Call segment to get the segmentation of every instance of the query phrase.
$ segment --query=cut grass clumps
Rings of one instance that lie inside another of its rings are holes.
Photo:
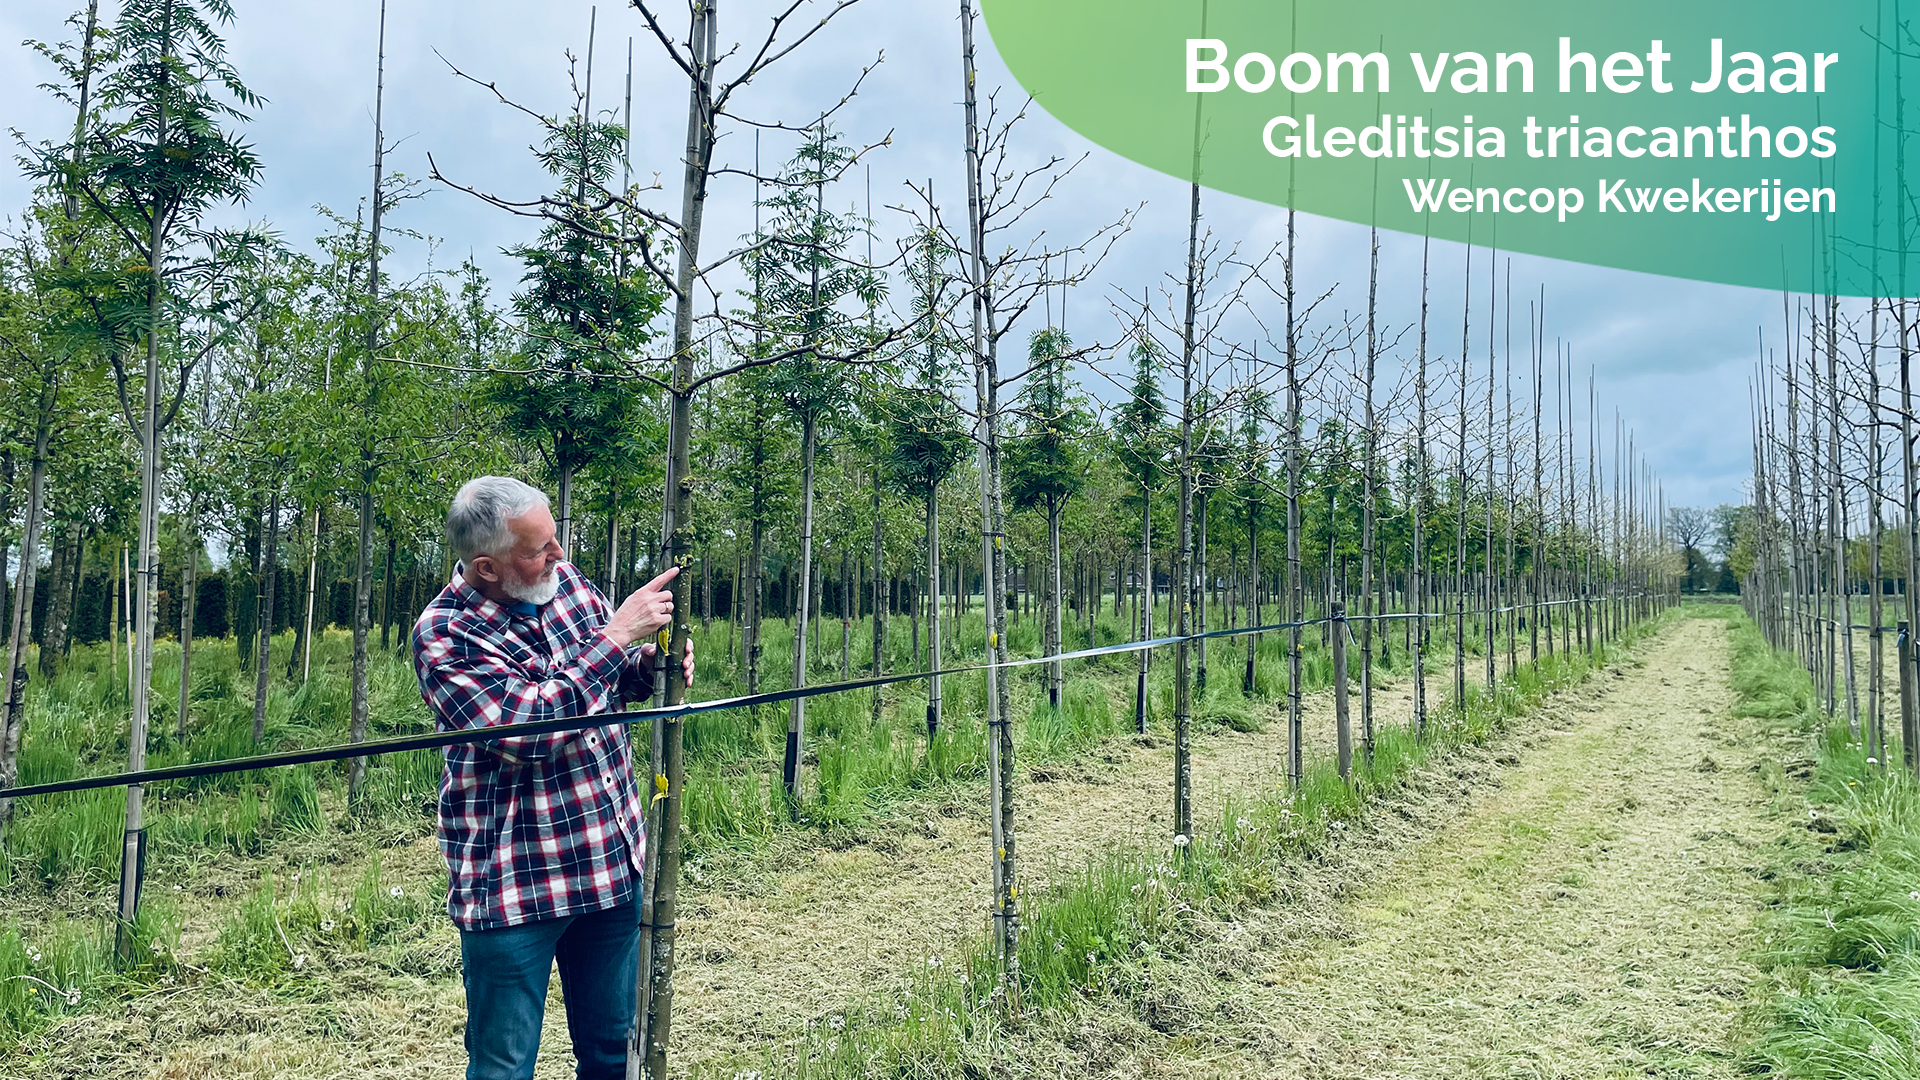
[[[1750,1070],[1797,1080],[1907,1080],[1920,1075],[1920,787],[1905,769],[1870,759],[1843,722],[1821,714],[1809,674],[1791,656],[1771,650],[1751,620],[1739,618],[1732,625],[1739,713],[1813,739],[1816,761],[1803,800],[1787,793],[1793,823],[1784,839],[1785,853],[1775,873],[1777,893],[1765,923],[1760,959],[1774,983],[1752,1019],[1757,1035],[1749,1051]]]

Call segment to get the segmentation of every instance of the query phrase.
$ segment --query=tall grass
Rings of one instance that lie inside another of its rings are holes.
[[[1809,673],[1790,656],[1772,650],[1749,619],[1738,615],[1732,622],[1735,685],[1740,713],[1810,739],[1817,759],[1803,798],[1784,797],[1794,807],[1787,842],[1791,855],[1776,869],[1776,893],[1764,925],[1765,942],[1759,953],[1774,982],[1755,1018],[1756,1037],[1750,1052],[1752,1070],[1798,1080],[1909,1080],[1920,1075],[1920,786],[1903,766],[1872,761],[1842,722],[1821,713]]]

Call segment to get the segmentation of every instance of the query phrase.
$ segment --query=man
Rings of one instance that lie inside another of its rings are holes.
[[[468,1080],[530,1080],[539,1044],[549,975],[557,960],[579,1080],[624,1077],[628,1030],[634,1019],[645,813],[625,726],[617,724],[546,735],[514,736],[448,747],[439,801],[439,839],[450,873],[448,911],[460,930],[467,1017]],[[420,686],[442,732],[605,712],[647,700],[652,688],[653,635],[672,621],[671,568],[614,607],[563,555],[545,494],[515,479],[483,476],[462,486],[446,518],[448,539],[459,560],[452,579],[416,622],[412,640]],[[681,671],[690,685],[695,667],[690,646]]]

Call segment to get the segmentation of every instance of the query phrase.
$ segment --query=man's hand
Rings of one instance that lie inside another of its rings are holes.
[[[695,664],[692,639],[688,639],[682,669],[686,686],[691,687],[694,678]],[[651,662],[658,650],[654,644],[650,643],[641,646],[640,652],[643,658]]]
[[[652,637],[661,628],[671,623],[674,604],[672,595],[667,587],[680,570],[677,566],[669,569],[628,596],[613,613],[602,632],[623,650],[636,641]]]

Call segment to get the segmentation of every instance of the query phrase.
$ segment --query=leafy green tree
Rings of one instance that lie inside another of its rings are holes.
[[[127,329],[144,338],[144,366],[138,377],[142,403],[133,426],[142,454],[136,630],[130,768],[143,768],[149,715],[156,578],[160,434],[188,384],[187,366],[177,375],[170,405],[163,409],[162,337],[169,325],[168,301],[176,283],[215,278],[237,266],[258,237],[204,228],[200,222],[208,210],[243,200],[259,178],[261,164],[250,146],[223,129],[260,103],[228,62],[216,27],[233,19],[229,0],[126,0],[110,34],[101,67],[98,119],[81,126],[73,146],[40,146],[29,163],[34,172],[76,193],[88,217],[135,254],[107,294],[119,300]],[[143,842],[142,788],[128,788],[127,839],[119,909],[123,928],[131,924],[138,899],[138,851]],[[122,353],[114,352],[113,361],[122,396],[132,396],[134,377]],[[145,300],[141,308],[123,302],[134,294]],[[119,944],[125,949],[133,939],[123,932]]]
[[[1131,357],[1135,371],[1128,398],[1117,411],[1111,433],[1115,456],[1127,481],[1128,503],[1139,507],[1140,518],[1140,604],[1138,632],[1142,640],[1152,636],[1153,576],[1152,551],[1152,507],[1154,491],[1163,484],[1168,468],[1170,437],[1165,418],[1165,409],[1158,380],[1164,362],[1160,349],[1143,323],[1136,332]],[[1148,721],[1147,682],[1150,659],[1149,650],[1141,650],[1137,676],[1135,702],[1136,730],[1144,732]]]
[[[1030,372],[1022,401],[1023,427],[1009,449],[1006,474],[1009,497],[1015,509],[1043,511],[1047,522],[1049,575],[1044,648],[1050,656],[1061,652],[1061,517],[1066,501],[1082,488],[1085,470],[1080,445],[1092,422],[1082,398],[1071,391],[1066,370],[1073,343],[1064,330],[1050,326],[1033,334],[1030,340]],[[1049,701],[1057,707],[1062,683],[1062,664],[1056,660],[1049,665]]]
[[[568,120],[547,119],[548,138],[537,156],[545,171],[566,184],[560,197],[572,200],[568,218],[545,225],[536,242],[507,249],[526,268],[511,306],[520,323],[519,363],[486,379],[481,392],[516,436],[537,446],[556,480],[560,543],[571,554],[575,543],[574,482],[580,470],[599,465],[607,480],[629,474],[654,440],[640,435],[643,420],[656,414],[636,380],[623,377],[636,351],[654,336],[650,324],[663,308],[665,295],[654,276],[638,264],[628,265],[624,246],[604,238],[621,235],[622,223],[611,209],[586,203],[587,193],[617,183],[628,135],[620,124],[596,121],[578,109]]]
[[[940,489],[967,455],[971,444],[958,410],[949,393],[958,368],[959,347],[941,317],[953,292],[952,251],[938,231],[923,228],[906,272],[913,290],[912,313],[920,332],[911,346],[913,366],[917,369],[914,383],[899,386],[883,400],[889,416],[884,469],[891,487],[923,508],[926,579],[928,592],[930,667],[938,671],[942,665]],[[937,733],[941,710],[940,679],[930,681],[927,720],[929,739]]]
[[[761,292],[765,320],[784,353],[774,368],[773,385],[801,426],[801,482],[800,545],[794,647],[794,687],[806,686],[808,616],[812,599],[815,466],[822,426],[834,422],[847,402],[856,372],[842,357],[864,345],[865,326],[857,316],[840,305],[850,297],[869,307],[881,299],[881,277],[846,254],[852,240],[866,224],[854,215],[827,211],[825,189],[853,161],[854,153],[828,126],[820,125],[784,169],[775,193],[762,204],[773,213],[766,241],[748,257],[748,268]],[[805,710],[804,698],[791,705],[783,783],[790,800],[796,792]]]

